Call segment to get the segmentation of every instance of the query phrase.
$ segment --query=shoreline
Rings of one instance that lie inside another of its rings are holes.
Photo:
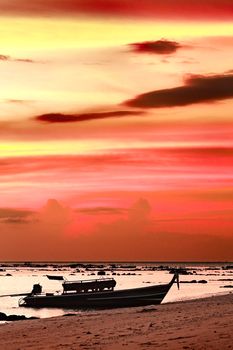
[[[202,295],[204,296],[191,297],[186,299],[180,300],[170,301],[163,303],[162,301],[161,305],[176,304],[178,303],[179,304],[181,303],[192,302],[204,300],[208,300],[210,298],[214,298],[223,297],[228,295],[232,295],[233,298],[233,287],[232,290],[228,291],[225,291],[214,294]]]
[[[233,349],[233,336],[232,332],[233,316],[233,294],[229,293],[225,295],[168,303],[147,307],[128,308],[88,312],[84,314],[71,315],[32,320],[19,321],[0,325],[0,348],[6,350],[53,350],[57,349],[74,350],[78,349],[95,350],[116,350],[120,349],[137,350],[152,349],[156,348],[176,350],[180,349],[195,350],[203,350],[207,349],[218,350]]]

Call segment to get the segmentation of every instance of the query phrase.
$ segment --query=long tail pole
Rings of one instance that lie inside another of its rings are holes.
[[[11,297],[24,296],[32,294],[30,293],[21,293],[19,294],[14,294],[0,295],[0,299],[2,297]]]

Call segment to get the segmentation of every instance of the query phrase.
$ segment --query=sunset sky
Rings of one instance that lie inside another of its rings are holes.
[[[0,260],[116,261],[175,261],[233,261],[233,63],[233,0],[145,0],[141,1],[127,0],[0,0],[0,106]]]

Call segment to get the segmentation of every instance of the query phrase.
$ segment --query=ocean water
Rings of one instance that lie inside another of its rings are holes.
[[[100,278],[98,271],[105,271],[105,277],[114,277],[117,283],[115,289],[124,289],[149,286],[153,284],[168,283],[171,279],[173,274],[169,273],[170,268],[177,267],[178,264],[158,264],[154,263],[140,264],[131,264],[115,263],[114,266],[109,264],[83,264],[79,266],[68,264],[6,264],[2,263],[0,267],[0,295],[18,294],[32,291],[33,284],[40,283],[43,288],[43,292],[57,292],[62,291],[62,281],[49,280],[46,275],[51,275],[62,276],[67,280],[93,279]],[[219,294],[233,293],[233,263],[222,264],[218,263],[204,264],[190,264],[179,264],[179,266],[186,269],[189,275],[180,275],[180,290],[175,283],[165,298],[163,303],[193,299],[206,297]],[[8,315],[13,314],[29,316],[36,316],[41,318],[59,316],[68,313],[80,313],[88,311],[65,309],[36,309],[19,307],[18,304],[20,297],[7,297],[0,297],[0,312],[4,312]],[[198,281],[203,280],[208,281],[204,284],[200,283],[181,283],[184,281],[191,281],[194,280]],[[231,286],[232,288],[226,288],[223,286]]]

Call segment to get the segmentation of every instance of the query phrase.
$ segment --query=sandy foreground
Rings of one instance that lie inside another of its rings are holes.
[[[218,350],[233,349],[233,294],[224,295],[204,299],[146,307],[130,308],[90,312],[83,315],[57,317],[46,319],[19,321],[0,325],[0,350],[19,350],[34,349],[38,350],[51,349],[67,349],[71,350],[86,349],[116,350],[121,349],[140,350],[149,349],[185,349],[190,350],[207,349]]]

